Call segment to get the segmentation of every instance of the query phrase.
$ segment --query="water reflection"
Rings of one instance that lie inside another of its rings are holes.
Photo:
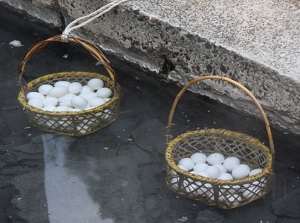
[[[102,219],[101,216],[99,204],[94,202],[89,195],[87,185],[79,178],[81,177],[69,173],[65,165],[66,161],[66,157],[70,147],[75,140],[74,138],[65,136],[59,136],[51,134],[44,134],[42,135],[44,151],[45,173],[45,189],[48,207],[49,221],[51,223],[106,223],[113,223],[113,220],[109,219]]]

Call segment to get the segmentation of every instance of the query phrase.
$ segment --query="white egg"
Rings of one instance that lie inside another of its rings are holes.
[[[80,124],[83,128],[84,129],[88,129],[89,125],[90,127],[89,120],[90,119],[83,119],[81,124]]]
[[[54,86],[47,84],[45,84],[38,87],[38,92],[44,95],[47,95],[53,87]]]
[[[76,97],[76,95],[68,93],[69,94],[67,94],[63,96],[58,99],[59,101],[59,105],[64,106],[66,106],[71,107],[72,105],[71,100],[75,95]]]
[[[42,109],[42,110],[47,111],[54,111],[54,110],[56,107],[52,105],[46,105],[48,106],[44,106]]]
[[[54,128],[56,128],[58,124],[56,121],[50,120],[45,123],[47,127],[48,126],[50,128],[56,127]]]
[[[188,170],[185,166],[181,165],[177,165],[178,167],[179,168],[185,171],[189,171]],[[171,172],[173,175],[177,175],[177,172],[172,169]]]
[[[65,127],[66,128],[72,125],[72,122],[70,121],[60,121],[57,123],[61,126]],[[68,111],[69,111],[69,110],[68,109]]]
[[[239,165],[240,165],[240,160],[236,157],[230,156],[232,157],[227,157],[224,161],[224,163],[223,163],[226,168],[228,172],[230,172],[236,167]]]
[[[82,88],[82,84],[78,82],[72,82],[74,83],[70,83],[68,86],[68,92],[72,94],[78,94],[80,93]]]
[[[58,98],[59,103],[63,102],[67,100],[71,100],[72,96],[73,97],[77,95],[69,93],[63,96]]]
[[[105,109],[104,112],[98,112],[94,115],[97,117],[100,117],[104,119],[107,119],[111,117],[112,116],[112,112],[108,109]]]
[[[248,199],[253,197],[258,196],[261,194],[261,190],[260,188],[255,186],[252,186],[248,188],[243,192],[242,196],[243,194],[243,198],[244,197]]]
[[[242,199],[240,195],[236,194],[230,195],[232,194],[227,194],[226,196],[225,194],[225,199],[226,199],[225,203],[228,205],[238,206],[240,203]]]
[[[258,169],[254,169],[250,171],[249,176],[252,176],[257,174],[263,171],[262,170],[261,168],[256,168]]]
[[[181,165],[186,167],[188,171],[192,169],[193,169],[194,165],[194,162],[190,159],[192,158],[185,157],[187,158],[183,158],[179,160],[178,165]]]
[[[218,167],[214,166],[208,166],[205,170],[206,173],[212,178],[216,178],[220,175],[220,171]]]
[[[250,171],[250,169],[248,165],[244,164],[241,164],[239,165],[232,170],[232,175],[234,179],[240,179],[244,178],[249,175]]]
[[[264,177],[262,178],[258,181],[254,181],[253,183],[254,185],[258,185],[262,188],[265,187],[265,186],[267,182],[266,178]]]
[[[67,94],[68,92],[68,88],[64,86],[55,86],[57,87],[53,87],[48,94],[49,96],[56,97],[58,98],[63,96]]]
[[[214,200],[214,192],[211,184],[207,183],[206,182],[202,188],[203,191],[206,190],[205,195],[206,197],[212,200],[213,198]]]
[[[194,164],[193,170],[199,172],[203,172],[209,165],[206,163],[199,163],[195,165]]]
[[[66,106],[58,106],[53,110],[56,112],[66,112],[70,110],[70,108]]]
[[[29,100],[28,103],[30,105],[37,108],[41,109],[43,106],[43,100],[40,98],[33,98]]]
[[[98,89],[96,93],[98,96],[98,97],[105,98],[109,98],[112,94],[112,90],[109,88],[104,88],[106,87]]]
[[[218,168],[219,168],[220,172],[222,173],[226,173],[227,171],[226,167],[222,164],[214,164],[216,165],[212,165],[214,166]]]
[[[180,169],[187,171],[189,170],[185,167],[187,166],[179,165],[181,164],[177,165]]]
[[[106,109],[105,108],[104,113],[103,119],[108,119],[112,116],[112,112],[108,109]]]
[[[223,180],[233,180],[233,178],[231,174],[227,173],[221,173],[218,177],[218,179]]]
[[[88,104],[87,103],[87,107],[83,110],[89,110],[93,108],[95,107],[93,107]]]
[[[72,106],[76,107],[74,108],[82,109],[82,110],[86,108],[88,104],[88,101],[84,98],[80,96],[74,96],[73,98],[72,96],[71,102]]]
[[[46,96],[43,102],[43,105],[46,106],[56,106],[58,103],[58,98],[49,96]]]
[[[220,153],[214,153],[210,154],[207,158],[207,162],[209,165],[222,164],[224,161],[224,156]]]
[[[66,81],[58,81],[53,85],[56,87],[60,86],[67,87],[69,86],[70,82]]]
[[[83,111],[81,109],[73,108],[71,109],[70,110],[70,111],[74,112]]]
[[[224,193],[223,195],[220,191],[219,194],[218,200],[221,202],[223,202],[225,199]]]
[[[204,153],[197,152],[193,154],[192,154],[190,158],[192,159],[195,164],[199,163],[203,163],[206,162],[207,157],[206,156]]]
[[[237,193],[239,193],[241,189],[241,186],[239,185],[232,185],[230,190],[228,191],[232,194]]]
[[[197,171],[191,170],[193,171],[190,171],[191,174],[197,174]]]
[[[97,96],[97,94],[92,92],[88,92],[90,93],[83,93],[78,96],[84,97],[87,101],[88,100],[94,98],[98,97]]]
[[[195,184],[191,183],[186,180],[184,180],[183,183],[184,188],[187,193],[197,193],[197,189],[199,187]]]
[[[87,125],[79,125],[81,126],[77,126],[77,131],[78,131],[82,134],[86,134],[88,132],[89,128],[89,126]]]
[[[90,118],[92,119],[87,120],[87,122],[84,122],[88,125],[92,125],[98,123],[98,119],[94,118]]]
[[[106,102],[110,100],[112,98],[103,98]]]
[[[254,181],[250,183],[252,184],[248,183],[243,185],[245,187],[243,188],[248,188],[252,186],[258,186],[262,188],[264,187],[266,182],[265,178],[261,178],[260,180]]]
[[[178,189],[178,185],[179,177],[175,177],[171,179],[171,184],[172,188],[177,189]]]
[[[88,85],[86,85],[82,86],[82,88],[80,94],[91,93],[92,93],[95,91],[91,89]]]
[[[199,189],[197,191],[198,194],[207,196],[208,197],[212,196],[213,192],[212,187],[212,185],[208,183],[197,182],[197,185],[200,185]],[[210,177],[207,173],[203,171],[204,172],[198,172],[197,175],[208,178],[210,178]]]
[[[88,84],[89,88],[93,90],[97,90],[103,87],[104,86],[104,82],[100,79],[96,78],[94,78],[90,80],[89,79]]]
[[[215,201],[215,196],[214,198],[213,190],[211,190],[206,193],[208,198],[212,201]],[[225,196],[220,192],[219,191],[219,195],[217,199],[222,202],[225,200]]]
[[[40,93],[36,92],[30,92],[26,94],[26,99],[29,100],[33,98],[39,98],[43,100],[44,100],[45,96]]]
[[[204,177],[210,178],[209,174],[207,172],[201,171],[202,172],[197,172],[197,175]]]
[[[209,190],[207,187],[203,186],[202,186],[198,188],[197,193],[198,194],[202,196],[207,196],[208,194],[212,193],[210,188]]]
[[[106,101],[104,99],[97,97],[93,98],[92,98],[88,100],[88,104],[93,107],[101,106],[102,105],[106,103]]]
[[[207,190],[203,196],[205,196],[205,198],[210,200],[213,201],[214,201],[214,194],[212,189],[205,189]]]
[[[66,100],[64,101],[59,103],[59,106],[73,107],[72,102],[71,104],[71,99],[73,98],[68,99],[70,100]]]

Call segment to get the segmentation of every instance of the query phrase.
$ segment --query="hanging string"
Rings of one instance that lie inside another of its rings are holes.
[[[97,10],[85,16],[83,16],[75,20],[68,25],[63,32],[61,36],[61,40],[65,42],[69,41],[68,40],[68,36],[70,33],[72,31],[79,28],[84,26],[109,11],[113,8],[129,0],[115,0],[111,2]]]

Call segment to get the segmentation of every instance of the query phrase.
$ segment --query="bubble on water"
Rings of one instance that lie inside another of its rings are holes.
[[[18,40],[14,40],[10,42],[9,41],[9,45],[15,47],[20,47],[25,46]]]

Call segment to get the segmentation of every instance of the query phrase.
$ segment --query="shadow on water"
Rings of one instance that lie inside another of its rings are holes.
[[[42,137],[44,153],[45,171],[45,189],[49,218],[49,223],[56,223],[61,222],[68,223],[72,223],[76,222],[81,223],[93,223],[97,222],[110,223],[114,220],[102,219],[100,211],[101,209],[98,203],[95,203],[89,195],[87,185],[81,180],[82,176],[71,173],[65,165],[68,160],[68,152],[72,144],[76,139],[71,137],[48,134],[43,134]],[[92,174],[89,169],[85,174]],[[89,163],[93,162],[92,159]]]

